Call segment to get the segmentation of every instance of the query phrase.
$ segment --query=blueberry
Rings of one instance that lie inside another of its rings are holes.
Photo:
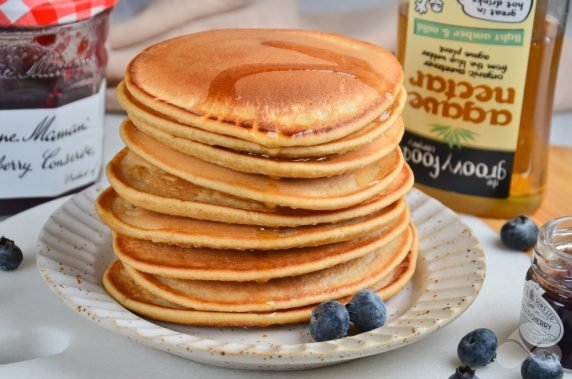
[[[23,259],[23,254],[19,247],[15,245],[13,241],[6,238],[3,235],[0,239],[0,270],[5,271],[11,271],[16,269],[21,263]]]
[[[324,341],[336,339],[346,336],[349,326],[349,315],[345,306],[341,303],[337,301],[329,301],[321,304],[312,311],[312,313],[309,327],[311,336],[317,341]]]
[[[503,243],[508,247],[515,250],[525,251],[533,247],[537,241],[538,233],[538,227],[531,219],[524,215],[520,215],[506,222],[501,229],[500,236]]]
[[[496,357],[497,341],[497,337],[491,330],[484,328],[480,328],[469,333],[462,338],[458,346],[457,351],[458,356],[464,365],[474,368],[484,366],[494,361]]]
[[[474,370],[467,366],[462,366],[457,368],[455,374],[451,375],[448,379],[478,379],[478,378],[475,374],[475,370]]]
[[[348,304],[347,306],[350,319],[357,329],[363,332],[369,331],[384,325],[387,317],[387,311],[384,303],[376,292],[371,290],[363,290],[356,293]]]
[[[563,369],[561,365],[559,357],[547,351],[537,351],[528,357],[523,363],[521,367],[521,374],[523,379],[559,379],[563,378]]]

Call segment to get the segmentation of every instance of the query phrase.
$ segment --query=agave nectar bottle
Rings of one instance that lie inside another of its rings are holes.
[[[404,67],[405,75],[404,85],[408,92],[408,99],[404,114],[406,133],[402,141],[402,148],[406,159],[414,171],[418,187],[458,211],[491,217],[510,217],[520,213],[531,213],[540,205],[544,192],[554,88],[569,0],[404,0],[400,6],[398,56]]]

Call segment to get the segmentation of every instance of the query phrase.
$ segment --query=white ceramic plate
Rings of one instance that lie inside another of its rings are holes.
[[[414,189],[408,198],[413,221],[418,229],[420,244],[418,267],[413,279],[398,295],[387,302],[389,317],[385,326],[376,330],[328,342],[313,342],[305,325],[259,328],[224,328],[190,327],[151,321],[135,315],[114,301],[101,286],[101,279],[107,266],[114,258],[109,230],[97,217],[92,204],[102,188],[91,188],[70,199],[50,217],[39,236],[37,262],[43,277],[50,287],[68,306],[99,325],[151,347],[197,361],[219,366],[238,368],[278,370],[302,369],[332,364],[388,351],[415,342],[454,320],[473,302],[483,284],[485,273],[485,257],[476,237],[456,214],[435,200]]]

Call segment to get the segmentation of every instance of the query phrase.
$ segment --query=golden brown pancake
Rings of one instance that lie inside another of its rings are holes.
[[[202,280],[191,280],[168,278],[140,272],[122,262],[132,279],[139,285],[159,297],[172,303],[188,308],[199,310],[231,312],[262,312],[294,308],[351,295],[362,289],[370,287],[384,278],[403,261],[412,247],[413,234],[409,228],[409,232],[400,235],[378,251],[322,270],[295,276],[272,279],[265,282],[257,282],[253,281],[241,282]]]
[[[373,232],[361,238],[333,244],[279,251],[250,251],[222,250],[199,248],[188,248],[136,239],[114,233],[113,246],[116,256],[123,262],[139,271],[164,277],[200,280],[241,281],[264,281],[269,279],[303,274],[324,269],[377,251],[406,231],[409,222],[407,213],[403,215],[381,230]]]
[[[266,326],[307,322],[310,318],[312,310],[317,304],[297,308],[267,312],[251,312],[247,313],[233,312],[219,312],[201,311],[184,308],[164,300],[160,298],[136,284],[127,273],[120,261],[115,261],[105,272],[103,280],[104,287],[115,300],[126,308],[145,317],[161,321],[200,326]],[[417,255],[417,246],[412,251],[402,263],[382,280],[372,286],[383,300],[388,300],[408,284],[415,271]],[[344,302],[349,301],[349,297],[340,300]]]
[[[111,160],[107,168],[107,176],[112,186],[119,196],[133,205],[160,213],[221,222],[276,227],[285,226],[289,227],[327,223],[333,223],[367,215],[378,211],[401,198],[408,192],[413,183],[413,174],[408,166],[404,165],[400,174],[384,189],[372,199],[349,208],[331,211],[318,211],[298,210],[282,207],[268,208],[261,203],[236,197],[195,185],[172,175],[150,164],[125,148]]]
[[[185,246],[205,247],[217,249],[253,250],[277,250],[320,245],[344,241],[361,237],[371,232],[382,228],[408,211],[404,198],[371,215],[349,220],[335,224],[328,224],[290,228],[266,228],[248,225],[229,224],[161,214],[131,205],[120,198],[110,187],[100,194],[96,202],[96,210],[102,220],[115,232],[134,238]]]
[[[275,178],[319,178],[343,174],[363,167],[372,164],[386,156],[396,148],[403,135],[404,129],[402,118],[398,118],[395,124],[385,132],[383,136],[360,148],[341,154],[320,157],[291,159],[270,157],[236,152],[224,148],[216,147],[173,136],[142,123],[135,127],[150,137],[175,150],[202,160],[241,172],[266,175]],[[124,122],[124,128],[131,128],[136,126],[127,118]]]
[[[146,161],[127,148],[123,148],[107,165],[106,174],[112,186],[121,197],[135,205],[161,213],[172,214],[159,208],[154,210],[152,197],[157,196],[163,199],[173,198],[180,201],[173,205],[173,214],[189,217],[203,219],[200,215],[202,211],[194,212],[195,208],[200,206],[200,204],[247,210],[256,210],[260,211],[269,210],[263,203],[241,198],[207,188],[198,186],[190,182],[170,174]],[[176,214],[187,202],[192,203],[188,208],[189,214]],[[223,222],[225,220],[214,220]]]
[[[397,101],[378,118],[368,125],[356,132],[339,139],[318,145],[310,146],[268,147],[249,141],[196,128],[192,126],[179,123],[172,119],[140,104],[126,91],[124,81],[117,86],[117,94],[118,100],[127,113],[131,121],[138,127],[154,128],[170,135],[213,146],[219,146],[234,151],[251,153],[273,157],[300,158],[319,157],[342,153],[362,147],[381,137],[397,120],[400,116],[406,101],[406,91],[402,88],[398,95]]]
[[[135,128],[124,124],[120,131],[123,140],[129,149],[150,163],[173,175],[197,185],[242,198],[258,201],[271,206],[283,206],[301,209],[324,210],[334,210],[349,207],[372,198],[388,186],[400,173],[404,162],[400,149],[396,148],[392,153],[375,163],[346,174],[327,178],[305,179],[274,179],[260,175],[243,173],[203,161],[174,150],[147,136]]]
[[[125,84],[129,93],[143,105],[180,122],[219,134],[232,136],[267,146],[300,146],[315,145],[338,139],[357,131],[368,125],[393,104],[403,82],[403,72],[396,58],[389,52],[375,45],[337,35],[301,30],[226,29],[193,34],[161,42],[146,49],[131,61],[126,70]]]

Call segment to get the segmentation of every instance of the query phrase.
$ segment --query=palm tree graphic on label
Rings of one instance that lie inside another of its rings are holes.
[[[439,139],[444,143],[448,145],[451,150],[455,147],[461,150],[463,143],[467,143],[471,141],[474,141],[479,134],[471,130],[463,128],[458,127],[454,127],[447,125],[435,124],[431,124],[431,132]]]

